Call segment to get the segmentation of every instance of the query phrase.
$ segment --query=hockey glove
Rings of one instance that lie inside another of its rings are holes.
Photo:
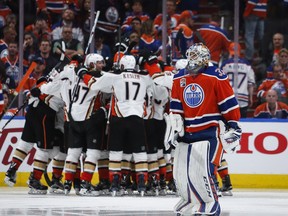
[[[30,94],[34,97],[39,97],[41,93],[40,89],[37,87],[35,87],[30,90]]]
[[[150,56],[147,60],[147,62],[150,66],[151,65],[158,62],[158,59],[156,55],[154,55]]]
[[[83,76],[88,73],[88,72],[87,68],[83,67],[79,67],[81,68],[77,68],[76,71],[76,75],[81,79],[83,79]]]
[[[176,147],[178,144],[177,140],[178,136],[182,137],[184,134],[184,123],[182,118],[179,114],[175,114],[171,113],[169,115],[166,113],[165,112],[164,117],[166,124],[166,128],[164,142],[165,149],[167,150],[171,147],[169,146],[172,145]]]
[[[44,82],[47,82],[48,81],[46,77],[44,76],[42,76],[36,81],[36,85],[38,85]]]
[[[226,153],[231,154],[235,152],[237,148],[240,144],[241,134],[242,136],[242,130],[238,124],[236,128],[232,128],[232,127],[227,130],[224,130],[220,132],[220,138],[224,149]],[[220,122],[220,127],[224,128],[221,126],[221,124],[225,124],[221,121]]]

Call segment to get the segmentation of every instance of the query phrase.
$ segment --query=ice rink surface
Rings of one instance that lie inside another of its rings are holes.
[[[28,195],[28,188],[22,187],[11,188],[5,187],[0,187],[0,216],[17,216],[21,215],[34,216],[86,216],[90,215],[99,216],[168,216],[176,215],[173,212],[173,206],[177,203],[180,198],[172,195],[161,197],[142,197],[132,196],[112,197],[108,196],[92,197],[84,197],[76,196],[72,190],[69,196],[51,194],[43,195]],[[232,197],[219,197],[222,211],[221,216],[288,216],[288,190],[254,190],[234,189]]]

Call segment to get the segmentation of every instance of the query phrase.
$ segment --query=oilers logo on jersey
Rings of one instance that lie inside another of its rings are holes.
[[[197,106],[201,105],[204,100],[204,92],[201,86],[195,83],[192,83],[185,87],[183,94],[184,100],[187,105],[192,108],[199,107]]]

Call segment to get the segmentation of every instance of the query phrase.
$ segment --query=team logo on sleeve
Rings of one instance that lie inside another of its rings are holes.
[[[191,84],[189,84],[184,90],[183,94],[184,100],[187,105],[192,108],[198,107],[203,102],[204,98],[204,92],[201,86],[197,84],[193,83]]]

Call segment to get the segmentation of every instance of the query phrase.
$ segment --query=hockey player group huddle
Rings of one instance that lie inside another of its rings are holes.
[[[224,150],[228,153],[235,151],[241,137],[241,129],[238,123],[240,116],[239,107],[227,76],[209,62],[210,53],[207,47],[200,43],[196,43],[187,50],[185,59],[178,60],[174,68],[159,65],[156,56],[141,55],[137,59],[132,55],[117,53],[118,57],[114,63],[114,71],[103,72],[104,60],[101,55],[92,53],[86,56],[84,62],[73,61],[61,68],[54,68],[48,78],[38,80],[36,87],[31,90],[24,128],[21,140],[14,152],[11,164],[6,174],[5,181],[10,187],[15,184],[17,170],[36,142],[37,148],[32,171],[28,181],[31,194],[47,194],[48,187],[39,182],[51,160],[52,162],[52,177],[49,192],[54,193],[63,193],[68,195],[73,186],[76,194],[84,196],[98,196],[106,193],[117,196],[136,191],[141,195],[164,195],[170,190],[178,193],[181,198],[173,210],[180,215],[192,215],[197,214],[220,215],[220,207],[213,175],[215,167],[219,166]],[[91,183],[96,167],[99,175],[99,182],[96,186]],[[219,121],[224,122],[226,128],[220,133]]]

